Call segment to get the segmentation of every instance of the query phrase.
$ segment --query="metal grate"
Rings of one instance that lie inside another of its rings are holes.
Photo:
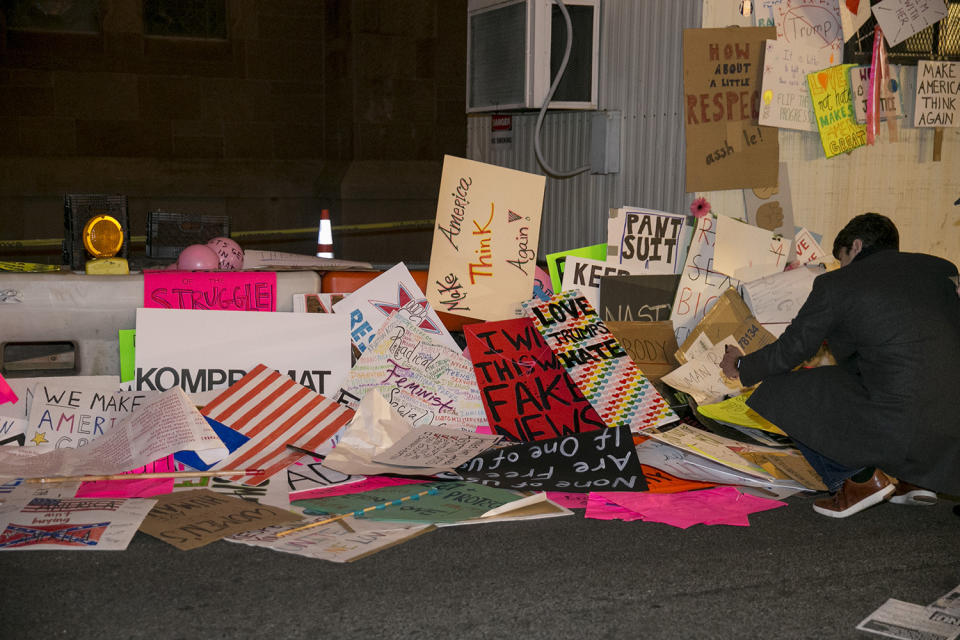
[[[916,65],[918,60],[960,60],[960,0],[948,0],[948,15],[941,21],[924,29],[897,45],[888,48],[888,58],[890,63],[899,64]],[[874,28],[877,23],[875,17],[872,15],[851,39],[846,43],[844,51],[844,62],[862,64],[871,64]],[[872,0],[871,5],[877,4],[879,0]]]
[[[101,32],[99,0],[62,0],[58,2],[45,2],[41,0],[4,0],[0,3],[8,30],[92,33]]]

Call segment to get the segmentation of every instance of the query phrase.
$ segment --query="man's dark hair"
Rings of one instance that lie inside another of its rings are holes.
[[[839,250],[842,248],[851,249],[854,239],[859,238],[863,246],[862,252],[870,253],[884,249],[899,250],[899,233],[892,220],[881,214],[869,212],[853,217],[837,235],[834,241],[832,254],[835,258],[839,259]]]

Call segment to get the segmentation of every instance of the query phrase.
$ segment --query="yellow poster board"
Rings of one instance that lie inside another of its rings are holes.
[[[807,75],[807,81],[823,148],[827,158],[851,151],[866,144],[866,127],[856,122],[848,70],[855,65],[843,64],[824,69]]]

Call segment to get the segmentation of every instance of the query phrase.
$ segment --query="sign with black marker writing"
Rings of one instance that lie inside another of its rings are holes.
[[[492,432],[514,440],[528,441],[550,439],[564,435],[598,430],[606,426],[579,388],[569,377],[530,319],[526,317],[495,322],[465,325],[464,331],[481,395]]]
[[[606,276],[601,278],[599,311],[604,321],[626,322],[643,321],[669,321],[676,292],[681,275],[644,275]]]
[[[607,261],[612,264],[631,269],[635,273],[670,274],[678,272],[680,261],[679,254],[681,241],[686,216],[640,208],[611,209],[608,221],[608,252]]]
[[[499,320],[514,317],[517,306],[531,295],[538,246],[545,177],[452,156],[444,156],[426,295],[434,310],[485,320]]]
[[[552,490],[572,492],[607,491],[646,491],[647,485],[628,426],[623,425],[617,428],[603,429],[595,432],[569,435],[549,440],[523,443],[485,452],[457,468],[457,473],[466,480],[504,489],[533,491]]]

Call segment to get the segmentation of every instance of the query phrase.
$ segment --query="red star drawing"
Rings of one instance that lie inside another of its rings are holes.
[[[418,327],[430,333],[440,334],[440,327],[430,319],[428,313],[430,309],[427,298],[415,299],[402,283],[398,283],[397,302],[395,303],[371,300],[369,302],[382,313],[387,316],[396,311],[406,311],[411,319],[419,322]]]

